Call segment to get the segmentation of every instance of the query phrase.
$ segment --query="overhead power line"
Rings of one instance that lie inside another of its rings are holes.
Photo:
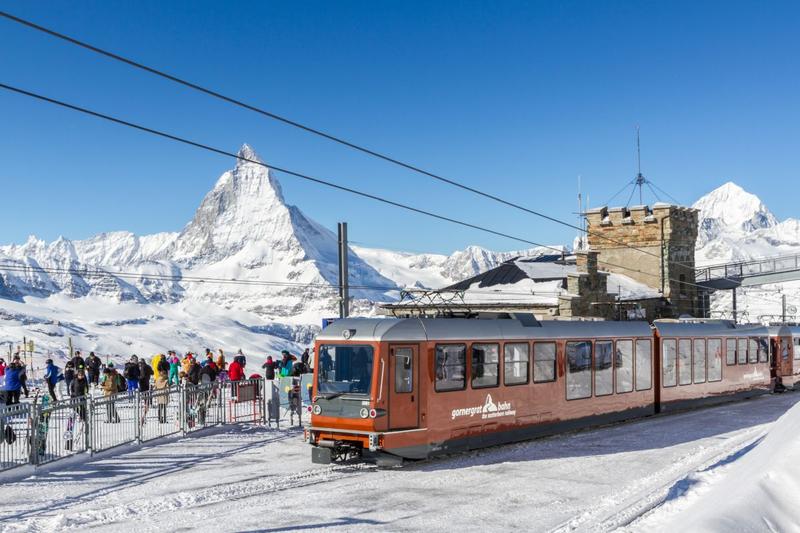
[[[248,103],[158,69],[59,32],[6,12],[0,11],[0,15],[12,21],[93,52],[187,87],[218,99],[329,140],[371,156],[491,200],[552,222],[661,259],[660,255],[641,248],[634,247],[630,244],[545,214],[460,182],[355,143],[334,135]]]
[[[437,219],[538,247],[555,251],[562,255],[563,249],[550,246],[502,232],[418,208],[382,197],[287,169],[269,164],[262,161],[247,158],[231,152],[165,132],[144,126],[36,93],[2,83],[0,83],[1,88],[42,101],[131,128],[241,161],[248,162],[292,176],[389,205]],[[653,277],[660,278],[660,274],[653,273],[630,267],[613,263],[599,259],[597,265],[604,265]],[[700,284],[668,278],[672,282],[704,289]]]

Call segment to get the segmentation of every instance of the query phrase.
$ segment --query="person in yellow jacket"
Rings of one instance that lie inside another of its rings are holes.
[[[193,355],[190,351],[181,361],[181,367],[183,372],[188,375],[191,368],[193,359],[194,359]]]
[[[159,366],[159,364],[164,357],[164,355],[160,353],[155,355],[154,355],[151,360],[151,364],[150,365],[154,372],[156,372]]]

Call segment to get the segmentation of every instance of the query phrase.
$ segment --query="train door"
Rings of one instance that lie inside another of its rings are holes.
[[[389,395],[388,422],[390,430],[408,429],[418,427],[419,401],[419,380],[418,347],[414,345],[395,345],[390,347],[389,378]]]

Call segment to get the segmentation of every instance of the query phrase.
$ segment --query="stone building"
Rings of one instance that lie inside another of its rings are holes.
[[[662,203],[651,206],[640,206],[590,209],[586,214],[589,249],[598,253],[598,268],[603,271],[623,274],[658,291],[672,308],[672,313],[662,312],[658,314],[704,316],[695,284],[694,253],[698,230],[698,210]]]

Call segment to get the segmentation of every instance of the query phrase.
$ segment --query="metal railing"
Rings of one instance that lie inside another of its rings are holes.
[[[289,418],[292,425],[296,415],[302,424],[303,404],[310,398],[305,386],[312,382],[309,375],[300,378],[258,379],[235,382],[218,382],[121,393],[110,396],[87,396],[50,402],[46,400],[0,407],[0,472],[24,465],[42,465],[81,453],[95,453],[126,444],[145,442],[174,435],[185,434],[213,426],[235,423],[279,425],[280,418]]]
[[[733,278],[737,279],[750,276],[794,271],[800,269],[800,254],[789,255],[770,257],[753,260],[734,262],[722,264],[710,265],[695,269],[695,276],[696,282],[702,282],[717,279]]]

